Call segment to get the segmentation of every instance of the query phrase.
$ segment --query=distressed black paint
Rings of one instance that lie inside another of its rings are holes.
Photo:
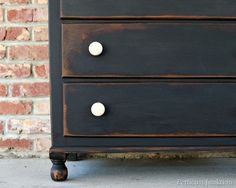
[[[108,0],[60,0],[62,5],[61,10],[61,17],[66,18],[73,18],[94,19],[98,18],[109,19],[113,18],[124,19],[147,18],[151,19],[160,18],[193,18],[236,18],[236,4],[235,0],[174,0],[114,0],[116,1]]]
[[[187,137],[194,136],[202,137],[231,136],[236,136],[236,102],[235,98],[236,88],[236,84],[232,83],[139,83],[118,83],[110,84],[104,83],[102,84],[66,84],[64,87],[64,93],[65,97],[64,106],[65,110],[64,115],[64,134],[68,136],[93,136],[146,137],[178,137],[183,136]],[[106,113],[101,117],[97,117],[93,116],[90,110],[93,103],[98,101],[102,103],[106,106]]]
[[[63,58],[63,76],[68,77],[163,77],[167,78],[180,77],[236,77],[236,24],[224,22],[199,22],[171,23],[162,21],[157,23],[142,23],[110,24],[67,24],[63,25],[63,36],[62,42],[63,46],[62,50]],[[98,41],[103,44],[104,48],[102,55],[98,57],[94,57],[89,54],[88,49],[89,44],[94,41]]]
[[[170,151],[232,151],[236,150],[235,125],[236,110],[235,97],[236,84],[235,75],[235,59],[236,55],[235,46],[236,0],[230,0],[184,0],[180,1],[174,0],[133,0],[121,1],[103,0],[99,1],[91,0],[60,0],[49,0],[50,34],[50,66],[51,100],[52,144],[50,151],[50,158],[54,164],[51,173],[52,179],[59,181],[67,179],[67,170],[64,163],[71,156],[100,152],[147,152]],[[88,44],[94,40],[101,40],[104,44],[105,50],[103,56],[92,58],[88,52]],[[90,105],[100,99],[108,108],[104,117],[95,119],[90,112]],[[127,39],[133,39],[130,43]]]

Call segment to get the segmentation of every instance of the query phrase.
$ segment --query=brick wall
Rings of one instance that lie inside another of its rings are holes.
[[[47,156],[47,151],[51,144],[50,140],[49,95],[48,67],[48,19],[47,0],[0,0],[0,157],[5,155],[30,156]]]

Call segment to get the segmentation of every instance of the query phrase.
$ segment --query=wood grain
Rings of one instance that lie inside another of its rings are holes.
[[[59,174],[62,180],[66,179],[65,168],[64,164],[69,156],[84,153],[107,152],[148,152],[171,151],[235,151],[236,147],[236,104],[235,100],[236,68],[236,0],[128,0],[124,1],[116,0],[49,0],[49,12],[51,104],[52,144],[50,151],[50,159],[57,165],[53,170],[53,180],[58,174],[54,170],[61,170],[57,167],[63,167]],[[98,119],[90,114],[90,107],[95,100],[103,102],[107,108],[106,115]],[[104,53],[97,58],[91,57],[88,51],[88,45],[95,40],[101,41],[104,46]]]
[[[102,84],[81,84],[64,84],[64,104],[66,111],[64,111],[64,136],[110,137],[217,137],[236,136],[236,103],[235,99],[236,83],[124,83],[120,84],[116,83]],[[93,116],[89,108],[98,101],[105,105],[106,109],[105,115],[98,117]]]
[[[152,152],[169,151],[176,152],[176,151],[180,152],[191,151],[207,151],[224,152],[235,151],[236,147],[234,146],[210,146],[212,147],[196,146],[193,147],[189,146],[184,146],[180,147],[63,147],[51,148],[50,150],[50,154],[58,153],[60,154],[61,152],[68,153],[78,152],[91,153],[105,153],[103,152],[110,153],[114,153],[133,152]]]
[[[178,23],[161,22],[157,23],[143,23],[85,24],[63,24],[62,45],[62,77],[111,77],[109,78],[122,77],[175,78],[209,78],[236,77],[236,24],[227,22],[188,22]],[[102,56],[95,57],[91,56],[88,51],[88,45],[94,41],[102,42],[104,49]]]
[[[180,0],[182,1],[176,0],[124,0],[126,1],[118,0],[77,0],[60,0],[61,4],[61,17],[63,18],[90,19],[138,19],[142,18],[147,19],[159,19],[163,18],[168,19],[202,19],[221,18],[236,19],[236,4],[235,0]]]

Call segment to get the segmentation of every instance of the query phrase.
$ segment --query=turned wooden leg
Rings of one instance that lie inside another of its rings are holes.
[[[51,176],[52,180],[57,181],[64,181],[66,180],[68,176],[68,172],[67,168],[65,164],[65,161],[61,160],[63,161],[57,160],[51,160],[53,164],[52,168],[51,169]]]
[[[52,180],[57,181],[65,181],[67,179],[68,175],[68,171],[66,166],[65,163],[67,159],[68,154],[67,154],[64,152],[57,152],[52,150],[54,149],[50,149],[50,151],[49,156],[53,164],[51,170],[51,176]]]

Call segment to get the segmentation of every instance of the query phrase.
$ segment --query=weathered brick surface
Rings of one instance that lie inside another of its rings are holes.
[[[41,46],[43,45],[37,46],[30,46],[26,45],[28,46],[10,46],[9,49],[9,58],[13,60],[48,60],[48,46]]]
[[[15,156],[20,151],[29,152],[32,154],[47,156],[45,154],[50,146],[50,120],[49,116],[50,110],[49,94],[50,90],[48,78],[49,78],[48,45],[48,11],[47,0],[0,0],[0,151],[2,150],[7,154],[13,152]]]
[[[46,8],[36,8],[35,10],[34,8],[33,15],[33,21],[38,22],[47,22],[48,20],[48,9]]]
[[[48,2],[48,0],[35,0],[35,3],[42,4],[47,4]]]
[[[0,115],[19,115],[30,114],[32,111],[32,102],[24,101],[0,101]]]
[[[49,76],[49,65],[47,64],[43,64],[41,65],[35,65],[33,69],[34,75],[36,78],[48,78]]]
[[[31,65],[29,64],[0,64],[0,78],[26,78],[30,76],[31,76]]]
[[[6,140],[0,139],[0,148],[7,148],[11,150],[13,149],[20,150],[28,150],[32,149],[32,144],[33,144],[31,140],[23,139],[4,139]]]
[[[5,40],[6,34],[6,30],[3,26],[1,29],[0,27],[0,41],[1,41]]]
[[[0,7],[0,22],[3,22],[4,16],[4,9]]]
[[[7,89],[8,89],[6,84],[0,84],[0,95],[1,97],[6,96],[7,96],[8,93]]]
[[[2,120],[0,120],[0,134],[1,136],[4,132],[5,122]]]
[[[25,9],[18,9],[20,10],[16,9],[8,10],[7,13],[7,18],[9,22],[32,22],[33,20],[33,9],[27,9],[23,8]]]
[[[11,27],[7,29],[6,32],[5,40],[19,40],[26,41],[30,39],[30,32],[27,28],[23,27]]]
[[[47,100],[40,100],[42,101],[38,101],[34,102],[34,111],[33,113],[35,114],[46,115],[50,113],[50,102]]]
[[[5,58],[6,54],[6,47],[5,46],[0,44],[0,60],[4,58]]]
[[[10,119],[8,123],[8,130],[10,133],[27,134],[37,134],[50,133],[50,123],[49,119],[40,119],[30,118],[28,119]]]
[[[48,28],[46,27],[36,27],[33,29],[34,35],[34,40],[37,41],[48,41]]]
[[[6,5],[13,4],[26,4],[30,3],[30,0],[0,0],[0,4],[8,4]]]
[[[11,87],[12,95],[14,97],[30,97],[45,96],[49,96],[49,83],[45,82],[41,83],[19,83],[13,84],[9,87]]]
[[[40,152],[44,151],[48,151],[51,145],[51,139],[47,137],[43,138],[40,138],[36,140],[36,151]]]

